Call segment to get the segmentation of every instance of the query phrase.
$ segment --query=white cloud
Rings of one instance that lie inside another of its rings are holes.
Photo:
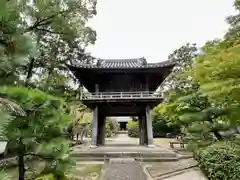
[[[205,41],[220,37],[225,33],[228,27],[224,18],[234,12],[232,5],[234,0],[99,0],[97,8],[98,14],[94,19],[90,21],[90,25],[97,31],[97,41],[95,45],[89,49],[93,56],[101,58],[132,58],[145,56],[148,62],[156,62],[166,60],[168,55],[174,51],[175,49],[188,42],[195,42],[199,45],[203,45]]]

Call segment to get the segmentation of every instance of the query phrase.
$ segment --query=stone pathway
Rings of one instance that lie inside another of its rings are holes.
[[[140,163],[139,162],[135,162],[134,159],[125,159],[118,158],[114,159],[110,159],[109,163],[105,165],[105,170],[102,177],[102,180],[147,180],[147,177],[143,170],[143,169]]]
[[[136,162],[133,158],[129,157],[130,158],[122,157],[114,157],[103,165],[103,169],[101,177],[101,180],[207,180],[197,166],[197,162],[192,158],[182,159],[176,162],[166,162],[144,163]],[[130,147],[134,147],[133,149],[136,151],[140,150],[144,152],[147,151],[153,151],[157,149],[157,147],[154,149],[148,148],[144,149],[144,147],[138,149],[138,139],[133,138],[129,138],[126,133],[121,133],[115,137],[106,139],[106,147],[100,147],[89,151],[96,151],[100,152],[105,150],[110,151],[108,150],[115,151],[124,152],[125,150],[129,151]],[[166,152],[171,150],[164,146],[160,146],[158,151]],[[76,148],[75,151],[80,151],[80,149]]]

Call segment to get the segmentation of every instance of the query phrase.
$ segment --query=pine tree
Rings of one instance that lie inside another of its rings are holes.
[[[19,173],[19,180],[24,180],[26,171],[24,157],[29,156],[35,156],[48,162],[44,171],[48,170],[59,176],[64,176],[67,165],[72,162],[68,155],[69,153],[69,142],[64,135],[64,128],[70,124],[72,120],[65,112],[62,100],[37,90],[32,90],[25,88],[1,87],[1,95],[6,97],[13,102],[18,102],[19,106],[27,113],[23,116],[16,115],[9,118],[8,122],[2,125],[2,135],[10,142],[15,145],[17,151],[19,162],[18,161]]]

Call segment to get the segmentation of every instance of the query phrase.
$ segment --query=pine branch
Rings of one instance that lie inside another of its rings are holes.
[[[55,17],[59,16],[57,15],[61,15],[63,14],[72,11],[69,9],[67,10],[61,11],[55,14],[53,14],[47,17],[42,19],[43,20],[36,20],[36,22],[31,26],[27,28],[24,32],[25,33],[35,30],[37,30],[39,26],[42,26],[51,24],[51,23]]]
[[[62,160],[59,158],[56,159],[54,156],[51,155],[41,154],[29,153],[25,153],[24,156],[33,156],[46,160]]]
[[[46,29],[42,28],[38,28],[35,30],[40,31],[47,32],[53,34],[64,34],[66,33],[60,32],[56,32]]]
[[[1,106],[11,113],[18,116],[26,116],[26,112],[17,104],[5,98],[0,97],[0,106]]]

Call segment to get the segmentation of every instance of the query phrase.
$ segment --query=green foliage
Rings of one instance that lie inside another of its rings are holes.
[[[133,116],[131,117],[132,121],[138,121],[138,117],[137,116]]]
[[[198,92],[199,91],[195,92],[191,90],[192,91],[185,92],[185,96],[180,97],[175,99],[170,99],[170,101],[163,104],[159,106],[159,112],[169,118],[170,122],[176,124],[180,125],[184,127],[183,133],[188,136],[186,138],[190,141],[192,147],[190,148],[195,147],[201,146],[208,145],[217,140],[221,140],[225,137],[219,132],[223,132],[230,129],[230,124],[223,121],[225,116],[228,114],[228,110],[221,108],[215,106],[209,102],[207,96],[204,95]]]
[[[17,104],[13,102],[8,100],[9,99],[4,98],[0,98],[0,109],[3,111],[7,112],[12,115],[19,116],[25,116],[26,114],[22,108]]]
[[[239,84],[239,69],[240,65],[239,56],[239,52],[240,48],[239,43],[239,16],[240,18],[239,0],[235,0],[234,5],[237,11],[237,14],[228,17],[227,22],[229,23],[230,27],[228,31],[223,39],[210,41],[205,44],[202,48],[204,50],[204,54],[198,56],[194,64],[192,69],[191,74],[195,82],[197,82],[200,86],[200,92],[208,96],[210,102],[220,107],[227,108],[229,112],[225,120],[233,124],[239,124],[239,118],[240,100],[238,95],[240,91]]]
[[[1,94],[7,97],[14,102],[18,102],[18,103],[23,109],[27,114],[23,117],[18,117],[8,125],[9,130],[15,126],[20,128],[15,129],[15,133],[11,132],[9,135],[6,131],[6,136],[10,139],[18,142],[18,138],[22,135],[28,137],[32,137],[31,141],[34,142],[36,137],[32,136],[32,133],[39,134],[38,137],[39,139],[42,135],[44,138],[49,137],[55,134],[48,134],[51,133],[57,133],[54,135],[60,135],[59,134],[67,124],[68,125],[71,121],[70,117],[66,115],[63,108],[63,104],[62,100],[54,97],[38,90],[33,90],[25,88],[3,87],[1,88]],[[31,130],[32,127],[32,132]]]
[[[182,126],[182,132],[186,135],[185,138],[189,141],[188,145],[188,149],[195,152],[201,167],[206,173],[210,180],[217,180],[240,179],[240,159],[239,148],[235,144],[230,142],[236,141],[232,129],[240,123],[239,118],[240,102],[239,96],[240,90],[239,85],[240,63],[239,50],[240,52],[239,39],[239,33],[240,1],[236,0],[234,5],[238,12],[237,14],[227,18],[227,22],[231,25],[228,31],[223,39],[216,39],[208,42],[201,48],[204,53],[197,55],[195,50],[191,51],[187,48],[180,48],[174,52],[172,57],[176,56],[180,58],[172,74],[166,81],[165,94],[166,101],[157,107],[157,113],[163,115],[167,120],[169,124],[176,124]]]
[[[44,169],[52,169],[55,174],[62,173],[67,169],[67,164],[72,163],[66,155],[69,154],[68,146],[69,142],[64,137],[64,129],[69,126],[73,119],[66,112],[65,106],[69,106],[63,101],[73,101],[77,99],[79,94],[77,83],[70,72],[66,65],[72,63],[68,60],[91,63],[94,58],[84,51],[89,44],[94,44],[96,37],[96,32],[87,26],[87,21],[96,14],[96,0],[83,1],[73,0],[52,1],[46,0],[37,1],[27,0],[0,0],[0,85],[7,85],[13,87],[0,87],[0,96],[1,138],[8,140],[21,160],[20,167],[19,179],[24,180],[24,167],[23,156],[30,154],[39,157],[48,161],[49,166]],[[74,122],[78,121],[79,115],[69,114],[74,117]],[[76,88],[71,85],[76,83]],[[23,86],[32,88],[21,88]],[[79,111],[78,106],[75,110]]]
[[[138,121],[129,121],[127,124],[128,136],[131,137],[138,137],[139,135],[139,125]]]
[[[39,150],[37,153],[42,155],[40,156],[43,156],[48,157],[50,153],[51,157],[50,159],[44,159],[46,160],[46,164],[44,169],[41,173],[41,174],[45,174],[52,173],[58,178],[64,178],[66,173],[71,171],[74,166],[75,168],[75,163],[74,159],[70,157],[69,152],[70,154],[69,143],[65,138],[59,137],[60,138],[55,138],[50,141],[42,143],[39,148]]]
[[[212,145],[206,148],[199,151],[196,155],[196,159],[198,160],[200,167],[205,173],[209,179],[210,180],[236,180],[240,179],[240,154],[239,147],[232,143],[228,142],[221,142]]]
[[[2,132],[4,137],[14,146],[19,157],[21,156],[30,155],[36,156],[43,159],[47,161],[47,167],[49,167],[57,173],[65,175],[64,174],[69,167],[72,161],[68,156],[69,152],[69,142],[63,137],[64,128],[70,124],[72,120],[65,112],[64,105],[63,101],[60,99],[47,94],[38,90],[31,89],[25,88],[5,87],[1,87],[0,90],[2,96],[6,97],[12,101],[17,102],[23,109],[26,114],[25,116],[16,116],[11,120],[4,124]]]
[[[211,102],[228,109],[230,109],[229,113],[228,118],[233,124],[237,124],[239,120],[239,113],[240,105],[239,107],[240,102],[239,95],[240,90],[239,85],[239,76],[238,78],[240,64],[239,57],[238,53],[240,49],[239,45],[225,49],[226,48],[222,48],[220,43],[212,50],[206,51],[205,55],[199,56],[194,66],[193,72],[194,78],[200,85],[200,89],[202,93],[206,94]]]
[[[0,25],[1,23],[0,32],[0,84],[10,84],[22,82],[19,76],[21,75],[21,68],[27,64],[29,55],[33,55],[35,51],[35,47],[33,42],[33,38],[28,34],[24,33],[24,27],[19,24],[23,24],[21,10],[25,7],[21,1],[12,1],[2,0],[0,3]]]
[[[156,137],[165,137],[167,133],[175,134],[175,135],[179,133],[180,133],[180,127],[177,125],[168,124],[168,123],[165,117],[162,115],[158,113],[157,108],[154,111],[152,124],[153,130],[153,136]]]
[[[190,79],[186,76],[184,74],[185,71],[191,68],[191,66],[197,54],[197,49],[196,44],[191,44],[187,43],[174,51],[173,53],[169,55],[168,59],[171,61],[174,61],[176,64],[172,72],[166,79],[161,86],[162,91],[166,93],[164,94],[169,94],[169,92],[182,90],[183,89],[190,86],[189,85]]]
[[[11,179],[8,174],[5,174],[7,173],[2,170],[0,170],[0,179],[3,180],[10,180]]]
[[[76,61],[91,63],[93,59],[84,49],[90,44],[94,44],[96,37],[96,32],[87,26],[87,21],[96,14],[96,0],[83,1],[75,0],[64,0],[60,3],[57,1],[51,1],[45,0],[43,1],[35,1],[31,7],[26,8],[24,12],[31,20],[30,24],[26,27],[27,31],[33,32],[37,43],[38,51],[37,55],[31,58],[29,62],[22,71],[26,75],[25,84],[32,87],[37,87],[52,94],[63,97],[70,93],[77,89],[69,85],[69,83],[79,85],[76,80],[69,71],[66,65]]]
[[[115,135],[117,134],[115,133],[117,133],[119,129],[119,125],[117,121],[107,118],[106,117],[105,132],[105,137],[111,137]],[[90,125],[88,127],[88,136],[91,137],[92,131],[92,126],[90,122]]]
[[[53,180],[57,180],[54,175],[55,174],[45,174],[47,175],[42,175],[36,178],[35,180],[46,180],[44,179]]]
[[[111,137],[115,135],[117,134],[115,133],[117,133],[119,129],[119,125],[117,121],[115,120],[114,120],[107,118],[106,120],[105,133],[105,137]]]

